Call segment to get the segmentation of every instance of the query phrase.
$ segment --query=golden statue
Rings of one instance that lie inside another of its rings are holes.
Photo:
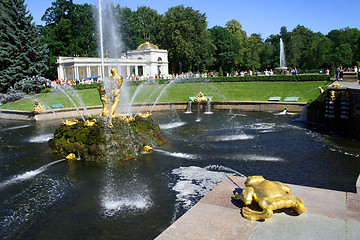
[[[132,116],[123,116],[122,119],[123,121],[128,122],[134,122],[135,120],[136,119]]]
[[[70,153],[70,154],[66,156],[66,158],[68,161],[72,161],[76,159],[76,157],[74,153]]]
[[[143,113],[140,112],[138,115],[143,118],[147,118],[151,116],[151,114],[149,112]]]
[[[341,87],[343,87],[343,85],[339,83],[333,83],[332,86],[336,88]]]
[[[263,220],[272,216],[274,210],[285,208],[292,208],[296,213],[300,214],[305,212],[305,207],[302,199],[290,194],[291,190],[290,187],[280,182],[275,182],[266,180],[261,176],[251,176],[246,179],[245,184],[245,188],[240,195],[236,193],[233,197],[233,199],[238,200],[242,200],[245,205],[250,205],[254,199],[263,210],[261,211],[256,211],[244,206],[242,210],[242,214],[246,219],[253,220]]]
[[[209,97],[205,96],[200,90],[199,94],[196,95],[196,97],[189,97],[189,99],[193,102],[201,103],[205,103],[209,101],[211,102],[212,101],[211,97]]]
[[[94,125],[96,123],[96,119],[91,119],[93,120],[86,120],[84,124],[84,126],[90,127]]]
[[[144,145],[143,151],[147,153],[151,153],[153,150],[153,148],[147,145],[145,147]]]
[[[69,126],[74,125],[79,122],[77,121],[79,120],[75,119],[71,121],[67,120],[64,120],[66,121],[62,123]]]
[[[120,100],[121,92],[121,87],[123,83],[123,78],[118,74],[116,69],[112,67],[111,72],[112,76],[109,78],[110,82],[109,86],[111,90],[111,92],[110,93],[106,93],[105,88],[103,83],[99,85],[97,89],[98,89],[103,106],[103,109],[100,115],[101,116],[108,116],[117,117],[118,115],[115,111],[118,104]],[[109,97],[109,102],[112,103],[111,109],[109,111],[108,103],[108,99]]]
[[[36,100],[34,102],[34,107],[32,111],[35,112],[42,112],[46,111],[46,108]]]
[[[337,99],[336,98],[335,91],[331,90],[330,93],[330,98],[333,100]]]

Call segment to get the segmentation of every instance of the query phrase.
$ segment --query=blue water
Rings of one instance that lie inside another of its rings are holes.
[[[218,112],[211,114],[161,112],[153,114],[152,118],[163,128],[169,142],[150,154],[140,155],[134,159],[111,166],[92,162],[75,161],[71,163],[60,161],[64,156],[50,156],[47,143],[60,121],[32,122],[0,120],[0,238],[17,239],[153,239],[190,208],[203,196],[230,174],[245,175],[261,175],[270,180],[336,190],[354,192],[356,180],[360,172],[360,142],[326,134],[317,126],[294,120],[298,116],[267,113],[236,113]]]

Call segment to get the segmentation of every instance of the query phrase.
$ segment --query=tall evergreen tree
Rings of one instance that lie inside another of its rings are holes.
[[[0,91],[5,92],[17,82],[25,78],[43,74],[46,70],[45,60],[48,52],[46,45],[41,45],[39,36],[35,24],[31,22],[33,19],[27,10],[23,0],[4,0],[0,2]]]

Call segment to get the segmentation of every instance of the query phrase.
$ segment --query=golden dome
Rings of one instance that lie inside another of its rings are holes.
[[[159,49],[158,46],[157,46],[154,44],[153,44],[148,41],[145,41],[147,42],[141,44],[141,45],[138,46],[136,50],[140,50],[151,49]]]

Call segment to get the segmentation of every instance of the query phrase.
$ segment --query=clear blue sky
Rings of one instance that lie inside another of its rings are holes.
[[[265,38],[272,34],[279,34],[281,26],[286,26],[288,31],[292,31],[297,25],[303,25],[315,32],[321,32],[325,34],[334,29],[349,27],[360,29],[360,0],[217,0],[219,1],[211,0],[111,0],[123,7],[128,7],[133,10],[136,10],[138,6],[147,6],[158,11],[159,14],[163,14],[171,7],[182,5],[192,8],[206,14],[209,28],[217,25],[224,27],[227,21],[234,19],[238,20],[249,36],[253,33],[260,33],[263,38]],[[53,0],[25,0],[27,7],[33,17],[36,24],[43,24],[40,19],[47,9],[51,6]],[[98,0],[73,0],[74,3],[79,4],[87,3],[95,5],[98,5]]]

